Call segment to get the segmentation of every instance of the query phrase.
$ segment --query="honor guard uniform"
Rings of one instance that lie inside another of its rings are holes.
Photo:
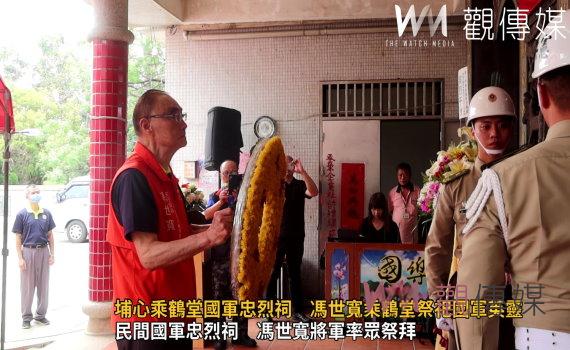
[[[441,286],[455,285],[456,274],[461,256],[461,240],[459,234],[463,229],[467,222],[465,214],[465,203],[475,188],[481,175],[481,167],[485,164],[480,156],[484,150],[488,158],[490,154],[495,157],[501,155],[505,150],[486,149],[478,138],[478,145],[479,151],[472,168],[443,185],[438,194],[436,207],[425,245],[425,253],[426,275],[429,295],[433,299],[441,299],[446,289]],[[477,92],[471,100],[467,124],[473,127],[476,119],[487,117],[500,117],[509,118],[511,130],[515,124],[511,122],[516,118],[515,109],[512,100],[506,91],[498,87],[486,87]],[[447,349],[457,349],[451,320],[438,319],[437,326],[444,331],[443,337],[448,339]],[[509,136],[506,145],[511,140]]]
[[[538,79],[537,89],[542,113],[549,128],[545,141],[528,150],[503,161],[484,171],[478,184],[467,204],[468,224],[464,227],[461,263],[457,284],[466,286],[468,299],[478,304],[496,304],[495,289],[505,283],[505,272],[509,272],[512,280],[514,301],[502,306],[503,315],[493,315],[490,306],[483,310],[487,315],[457,319],[461,350],[488,350],[503,349],[499,344],[499,318],[514,317],[516,349],[535,350],[570,349],[570,133],[570,16],[565,11],[560,17],[552,19],[540,37],[532,76]]]

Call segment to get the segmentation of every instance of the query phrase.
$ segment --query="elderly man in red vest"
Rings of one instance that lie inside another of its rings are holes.
[[[183,198],[178,186],[178,179],[173,175],[170,162],[175,152],[186,145],[186,116],[177,102],[165,92],[157,90],[149,90],[140,97],[134,109],[133,124],[138,138],[133,153],[117,172],[112,184],[107,237],[112,249],[113,301],[115,305],[127,299],[141,306],[139,315],[113,315],[119,349],[192,349],[192,342],[189,338],[173,339],[171,325],[182,325],[182,334],[186,336],[187,326],[192,320],[177,312],[172,314],[167,305],[163,316],[144,311],[154,302],[185,301],[196,299],[195,274],[193,260],[195,254],[224,242],[229,236],[233,219],[233,212],[230,208],[215,213],[211,225],[207,228],[192,227],[187,220]],[[149,327],[148,336],[135,339],[137,327]],[[129,337],[120,337],[119,327],[130,328]],[[166,334],[167,340],[150,337],[157,334]],[[166,323],[166,328],[159,330],[153,329],[161,323]]]

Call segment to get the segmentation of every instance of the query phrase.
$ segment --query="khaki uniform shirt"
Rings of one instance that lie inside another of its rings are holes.
[[[440,190],[437,201],[437,205],[427,238],[424,251],[428,292],[432,297],[438,286],[448,285],[449,274],[453,255],[458,259],[461,257],[461,238],[459,234],[463,229],[467,221],[463,209],[465,203],[474,189],[481,174],[481,167],[484,163],[477,157],[474,166],[468,173],[444,185]],[[454,250],[454,240],[456,245]]]
[[[528,310],[534,297],[543,313],[538,310],[529,310],[523,317],[514,320],[515,326],[570,332],[570,119],[556,123],[550,128],[545,141],[530,149],[501,162],[493,167],[500,179],[507,223],[507,233],[502,232],[495,200],[491,196],[471,232],[463,236],[463,249],[457,285],[467,285],[468,299],[476,299],[480,286],[503,285],[506,267],[511,270],[514,290],[523,290],[524,310]],[[498,317],[457,319],[462,350],[479,349],[492,350],[498,348]],[[533,296],[528,294],[527,286],[542,285],[543,289]],[[485,293],[481,292],[479,299],[485,299]]]

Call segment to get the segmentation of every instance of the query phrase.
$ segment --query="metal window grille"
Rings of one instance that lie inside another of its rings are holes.
[[[364,118],[387,117],[443,117],[443,80],[399,81],[337,82],[327,82],[322,84],[322,116],[328,118]]]

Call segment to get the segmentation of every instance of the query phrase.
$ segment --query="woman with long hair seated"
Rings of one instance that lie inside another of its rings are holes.
[[[368,212],[368,216],[363,219],[359,235],[360,241],[383,243],[400,243],[400,236],[397,224],[393,221],[389,212],[386,196],[382,192],[377,192],[372,195],[369,201]]]

